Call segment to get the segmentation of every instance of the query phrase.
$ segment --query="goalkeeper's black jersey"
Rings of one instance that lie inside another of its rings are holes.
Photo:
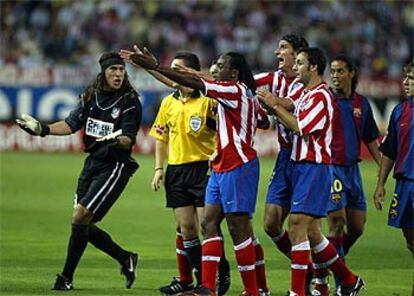
[[[117,160],[126,161],[130,156],[132,148],[128,150],[114,148],[111,143],[105,142],[96,142],[96,139],[122,129],[122,134],[131,138],[133,143],[135,142],[141,121],[142,113],[142,107],[138,98],[138,94],[134,91],[122,94],[117,92],[101,91],[94,92],[91,99],[85,103],[81,98],[76,108],[68,115],[65,121],[70,127],[73,133],[83,128],[84,132],[83,138],[86,152],[90,153],[94,157],[109,160]]]

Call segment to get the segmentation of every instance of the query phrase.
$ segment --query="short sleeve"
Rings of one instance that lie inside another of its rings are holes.
[[[164,98],[162,102],[155,120],[151,128],[150,132],[150,136],[154,138],[159,141],[168,142],[169,138],[168,134],[168,130],[166,114],[167,110],[167,98]]]
[[[133,143],[135,143],[136,137],[140,127],[142,116],[142,106],[140,102],[137,94],[134,92],[130,94],[126,104],[124,106],[121,119],[120,126],[122,130],[122,134],[129,137],[133,140]]]
[[[65,121],[68,125],[73,133],[79,130],[84,127],[86,120],[86,116],[85,112],[87,103],[84,102],[83,99],[79,99],[79,101],[75,109],[71,111],[69,115],[65,118]]]
[[[397,123],[395,112],[396,109],[393,110],[388,126],[387,133],[379,147],[379,150],[385,155],[391,159],[395,160],[397,155],[397,132],[395,128],[395,126]]]
[[[233,108],[237,108],[239,100],[240,102],[242,95],[241,87],[234,82],[220,82],[205,80],[201,79],[204,84],[205,93],[204,95],[211,98],[216,99],[220,103],[227,107]]]

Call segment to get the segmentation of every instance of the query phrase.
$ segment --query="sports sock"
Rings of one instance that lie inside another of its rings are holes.
[[[344,252],[343,243],[343,236],[338,236],[334,237],[326,237],[335,248],[340,258],[342,258],[345,262],[344,256],[345,256]],[[340,281],[338,277],[334,276],[335,282],[336,287],[340,286]]]
[[[255,249],[251,238],[248,238],[247,240],[239,244],[234,246],[235,253],[236,257],[236,260],[238,264],[238,269],[241,275],[245,291],[253,295],[257,295],[258,291],[256,275],[255,266],[256,257],[255,253]]]
[[[202,248],[202,285],[212,291],[216,291],[216,277],[219,263],[222,256],[223,246],[222,238],[218,236],[203,241]]]
[[[68,245],[66,261],[63,269],[62,274],[63,275],[71,280],[73,279],[73,275],[83,253],[86,248],[88,241],[89,225],[72,224],[72,228],[70,237]]]
[[[329,268],[339,279],[342,285],[346,286],[351,285],[355,283],[357,279],[355,275],[350,271],[343,261],[339,256],[334,246],[324,237],[323,237],[322,241],[313,248],[314,256],[313,258],[314,260],[315,269],[320,268]]]
[[[89,225],[89,242],[93,245],[98,249],[104,252],[116,260],[122,265],[124,264],[125,260],[127,260],[130,253],[122,248],[112,240],[111,236],[106,232],[95,225]]]
[[[188,259],[192,268],[198,284],[201,284],[201,246],[200,241],[198,237],[188,240],[184,240],[183,243],[184,249],[187,255],[187,259]]]
[[[255,265],[257,284],[258,288],[263,290],[264,291],[268,291],[268,287],[267,285],[265,268],[264,251],[258,239],[259,238],[255,238],[253,242],[255,253],[255,258],[256,260]]]
[[[177,232],[176,237],[176,255],[179,274],[180,280],[183,283],[189,284],[193,282],[192,276],[192,272],[190,262],[187,256],[187,254],[184,248],[183,239],[181,233]]]
[[[291,257],[291,290],[301,296],[305,295],[305,286],[307,269],[310,261],[309,254],[310,256],[310,246],[309,241],[305,241],[292,246]]]
[[[288,233],[284,228],[282,232],[280,235],[273,238],[272,239],[273,241],[276,245],[279,250],[289,258],[290,258],[290,254],[292,247],[288,234]]]

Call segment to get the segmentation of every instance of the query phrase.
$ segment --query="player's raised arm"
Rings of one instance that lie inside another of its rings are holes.
[[[143,51],[131,53],[127,51],[123,50],[120,51],[120,56],[126,61],[140,66],[145,69],[149,70],[153,70],[161,74],[179,84],[185,86],[189,87],[195,90],[199,90],[204,92],[204,84],[200,78],[196,75],[191,73],[174,70],[168,67],[160,66],[159,62],[155,59],[154,55],[145,48]]]

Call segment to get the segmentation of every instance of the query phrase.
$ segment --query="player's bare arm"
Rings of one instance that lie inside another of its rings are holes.
[[[158,61],[154,59],[154,57],[151,52],[144,48],[144,50],[139,53],[136,52],[132,54],[128,53],[121,49],[120,56],[126,61],[131,61],[136,64],[146,69],[150,70],[154,70],[160,73],[170,79],[184,86],[203,91],[204,89],[204,84],[200,78],[193,74],[188,73],[184,72],[180,72],[167,67],[160,66]]]
[[[380,166],[381,160],[381,155],[379,149],[379,145],[377,140],[375,140],[367,144],[367,147],[371,155],[377,164],[379,166]]]
[[[393,166],[394,162],[393,160],[384,155],[382,155],[380,168],[376,189],[374,195],[374,203],[377,210],[382,210],[386,192],[385,189],[385,185],[389,174]]]

